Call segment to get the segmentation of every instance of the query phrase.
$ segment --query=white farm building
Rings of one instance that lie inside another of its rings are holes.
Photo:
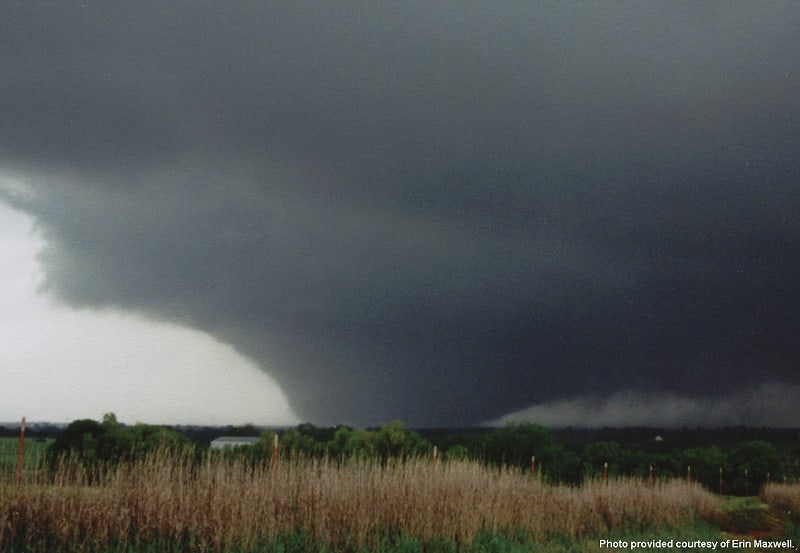
[[[232,447],[249,446],[255,445],[260,438],[254,437],[221,436],[211,441],[210,446],[211,449],[223,449],[227,447],[234,448]]]

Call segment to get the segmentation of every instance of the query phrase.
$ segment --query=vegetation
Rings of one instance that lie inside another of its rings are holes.
[[[612,441],[596,441],[584,444],[557,443],[548,429],[534,424],[513,424],[477,433],[454,431],[423,435],[404,427],[402,422],[397,421],[372,429],[355,429],[342,425],[325,428],[306,423],[282,432],[280,438],[282,458],[289,459],[295,457],[328,458],[338,462],[350,458],[379,458],[383,464],[392,458],[407,458],[432,454],[435,442],[441,459],[471,459],[497,467],[505,465],[528,469],[534,456],[539,477],[551,482],[574,484],[604,476],[649,478],[651,473],[655,479],[690,478],[712,491],[736,495],[755,495],[768,482],[797,482],[800,475],[800,442],[779,448],[773,443],[761,440],[748,440],[724,446],[642,449]],[[185,434],[160,426],[138,424],[133,426],[120,425],[112,413],[107,413],[100,422],[87,419],[75,421],[60,433],[47,449],[47,457],[51,465],[63,454],[75,455],[87,467],[111,462],[132,461],[147,453],[163,447],[178,449],[192,442]],[[274,433],[247,426],[224,428],[225,435],[261,436],[257,445],[224,454],[248,457],[254,462],[271,456]],[[7,474],[16,464],[16,440],[7,439],[6,452],[0,451],[0,473]],[[29,441],[28,449],[41,455],[42,444]],[[208,445],[198,442],[198,455]]]
[[[19,438],[2,437],[0,440],[0,484],[4,481],[11,481],[15,478],[16,468],[18,463],[19,443]],[[23,474],[28,475],[35,474],[39,467],[45,455],[47,446],[53,440],[46,440],[42,438],[35,438],[26,440],[24,451],[23,464]]]
[[[44,441],[27,442],[22,486],[15,486],[17,439],[0,440],[0,459],[5,477],[0,482],[0,553],[54,551],[120,553],[205,551],[243,553],[265,551],[382,553],[419,552],[476,553],[538,551],[598,551],[599,539],[718,539],[722,536],[768,535],[800,541],[800,486],[796,483],[797,453],[757,439],[719,446],[642,450],[607,440],[578,445],[556,442],[549,431],[537,425],[518,424],[471,434],[441,433],[435,436],[441,452],[434,462],[432,442],[397,421],[367,430],[342,426],[322,428],[306,423],[281,433],[278,463],[273,465],[273,431],[262,432],[256,445],[213,451],[168,428],[146,425],[122,426],[110,412],[99,422],[86,419],[73,422],[45,449]],[[225,429],[227,434],[255,436],[261,430],[249,426]],[[726,496],[716,496],[722,475]],[[531,455],[536,457],[536,473],[530,474]],[[692,466],[691,481],[685,467]]]
[[[680,480],[650,484],[639,479],[588,482],[580,487],[548,484],[514,468],[494,468],[472,461],[432,463],[427,457],[391,458],[384,462],[354,457],[342,462],[302,457],[280,462],[275,473],[269,461],[255,465],[242,458],[207,455],[198,463],[191,448],[182,451],[158,450],[135,462],[111,465],[99,474],[87,470],[75,456],[63,459],[52,476],[18,487],[8,486],[0,499],[0,541],[5,551],[105,551],[109,546],[124,550],[158,542],[175,551],[252,551],[288,536],[335,551],[379,550],[391,541],[410,540],[429,550],[437,543],[448,543],[458,548],[502,536],[504,541],[528,544],[553,540],[584,540],[611,532],[640,532],[692,523],[696,517],[710,517],[715,507],[711,493]]]
[[[748,440],[723,448],[716,446],[677,448],[650,451],[624,446],[617,442],[593,442],[572,447],[555,441],[547,429],[538,424],[512,424],[476,435],[463,432],[440,433],[435,436],[441,457],[447,459],[470,459],[496,466],[508,465],[528,470],[533,456],[541,477],[547,481],[572,484],[604,476],[649,478],[651,469],[655,479],[688,478],[718,493],[721,483],[723,494],[754,495],[768,482],[796,482],[800,476],[800,447],[780,450],[772,443],[761,440]],[[353,429],[346,426],[322,428],[306,423],[284,433],[281,437],[281,451],[285,454],[337,459],[353,456],[389,458],[432,454],[433,443],[419,434],[405,428],[401,422],[396,421],[375,429]]]
[[[164,449],[178,449],[189,444],[189,439],[180,433],[162,426],[139,424],[132,426],[121,426],[113,413],[106,413],[101,423],[89,419],[77,420],[64,429],[47,448],[47,460],[52,468],[64,455],[74,456],[82,466],[93,467],[105,464],[126,461],[134,461],[154,451]]]
[[[786,485],[788,484],[775,484],[773,483],[766,486],[761,492],[761,496],[764,500],[773,505],[786,511],[789,516],[796,522],[800,522],[800,484]]]

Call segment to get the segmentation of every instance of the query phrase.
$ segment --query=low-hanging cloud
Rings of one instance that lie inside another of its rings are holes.
[[[531,422],[554,427],[611,427],[628,426],[634,423],[638,425],[659,427],[722,426],[734,424],[746,426],[794,427],[800,419],[800,386],[765,382],[761,384],[718,395],[681,395],[670,392],[665,393],[629,390],[616,392],[609,397],[583,396],[541,403],[507,415],[489,423],[495,425],[517,422]]]
[[[412,424],[473,424],[523,409],[588,395],[613,399],[619,390],[658,390],[713,405],[713,397],[769,382],[797,385],[800,254],[800,106],[800,54],[795,35],[800,9],[793,3],[748,7],[575,4],[482,6],[345,2],[338,5],[142,6],[17,6],[2,18],[0,168],[25,186],[1,192],[6,201],[34,216],[47,245],[41,255],[47,292],[76,307],[115,307],[207,331],[270,370],[300,416],[319,422],[374,423],[400,417]]]

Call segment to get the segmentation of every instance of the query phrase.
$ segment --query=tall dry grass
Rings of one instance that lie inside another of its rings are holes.
[[[782,484],[773,483],[765,485],[760,494],[763,500],[780,508],[790,512],[794,518],[800,520],[800,484]]]
[[[633,479],[588,483],[579,487],[547,485],[515,470],[497,470],[472,462],[449,462],[433,467],[429,460],[390,461],[384,466],[377,462],[353,460],[339,464],[325,460],[301,459],[279,465],[276,479],[268,464],[254,466],[243,461],[209,458],[198,464],[189,456],[162,452],[129,466],[119,466],[95,475],[91,485],[85,471],[73,462],[65,462],[49,480],[0,489],[0,551],[12,544],[34,551],[66,550],[80,552],[159,540],[190,550],[222,551],[234,547],[246,548],[301,528],[315,541],[338,550],[373,546],[386,534],[401,533],[426,541],[434,537],[468,544],[484,529],[508,534],[524,531],[533,541],[557,534],[580,538],[613,530],[629,530],[682,524],[697,515],[708,516],[715,507],[711,495],[699,487],[680,481],[649,483]]]

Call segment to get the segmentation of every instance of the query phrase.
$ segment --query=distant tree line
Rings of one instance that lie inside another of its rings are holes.
[[[163,426],[142,424],[127,426],[119,424],[114,413],[107,413],[100,422],[90,419],[75,420],[60,432],[45,451],[45,464],[51,469],[56,469],[62,460],[67,460],[71,463],[77,462],[87,469],[88,478],[91,482],[100,471],[112,464],[126,462],[134,462],[152,453],[166,449],[183,452],[189,450],[192,441],[181,433]]]
[[[717,446],[678,448],[657,452],[623,446],[613,440],[567,445],[555,441],[550,431],[536,424],[516,423],[479,433],[454,430],[436,434],[440,460],[470,459],[496,466],[517,467],[521,470],[530,470],[531,458],[535,456],[536,477],[553,482],[578,483],[586,479],[625,476],[660,479],[689,478],[713,491],[721,490],[726,494],[755,494],[768,480],[797,482],[800,475],[800,442],[788,449],[780,449],[768,441],[748,440],[723,449]],[[164,448],[181,449],[191,445],[198,459],[207,454],[245,458],[253,462],[265,462],[271,459],[275,431],[260,431],[251,425],[225,428],[226,435],[260,436],[253,446],[208,452],[206,443],[198,445],[181,432],[161,426],[139,424],[131,426],[120,425],[113,413],[107,413],[100,422],[87,419],[74,421],[60,433],[48,449],[48,458],[52,463],[62,455],[72,455],[88,466],[110,463],[134,461],[151,452]],[[390,459],[433,455],[434,443],[396,421],[376,428],[358,429],[343,425],[323,428],[305,422],[280,434],[280,458],[287,459],[299,456],[325,458],[338,462],[354,458],[372,458],[385,462]]]

